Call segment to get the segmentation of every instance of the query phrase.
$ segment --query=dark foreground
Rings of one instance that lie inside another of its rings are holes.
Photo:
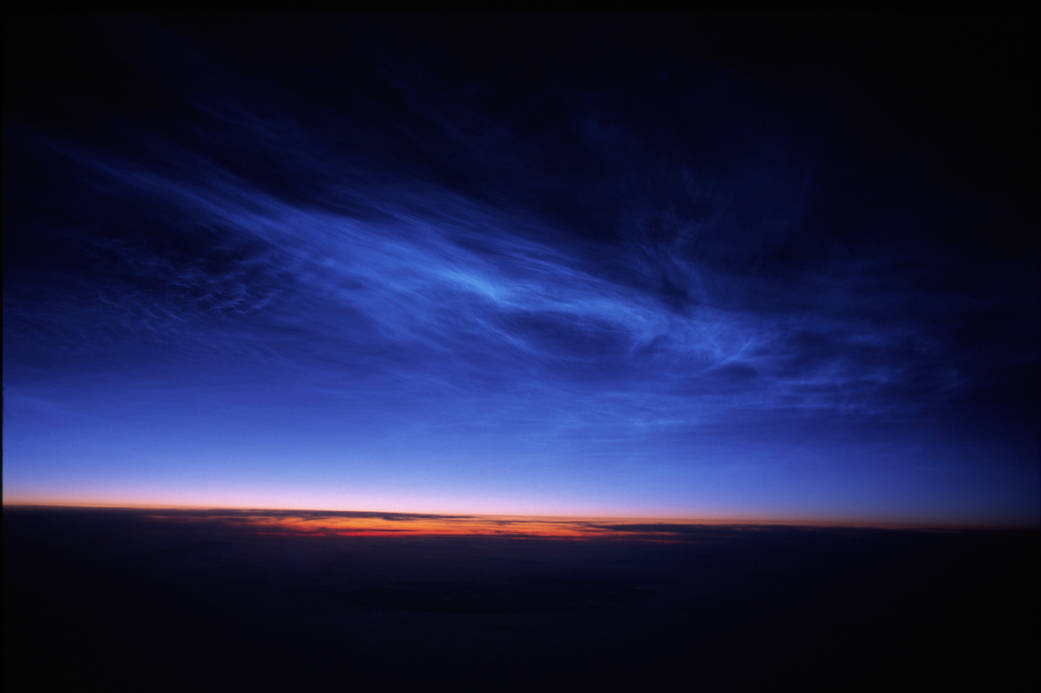
[[[1038,532],[921,532],[843,529],[753,528],[687,528],[657,542],[632,531],[583,541],[507,537],[323,536],[258,535],[248,527],[215,521],[151,519],[139,511],[9,509],[4,509],[4,674],[7,691],[82,690],[426,690],[447,684],[449,690],[878,690],[1036,690],[1039,680]]]

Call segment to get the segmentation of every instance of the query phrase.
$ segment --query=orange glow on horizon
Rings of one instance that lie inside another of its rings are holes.
[[[72,508],[153,511],[146,517],[181,521],[216,522],[250,528],[257,534],[304,536],[509,536],[573,538],[622,537],[630,534],[600,527],[604,523],[655,524],[685,526],[786,526],[921,529],[1012,528],[1008,525],[984,522],[924,521],[910,518],[818,517],[731,515],[702,516],[625,513],[570,514],[528,513],[486,513],[406,511],[377,508],[337,509],[311,507],[150,503],[82,502],[43,500],[5,500],[4,508]],[[649,530],[638,534],[645,537],[656,533]]]
[[[1035,524],[1011,524],[1006,518],[968,513],[947,514],[875,514],[838,507],[830,509],[801,507],[741,508],[720,500],[696,507],[653,507],[634,499],[632,503],[610,502],[557,493],[496,495],[464,493],[460,490],[436,491],[406,487],[398,488],[364,485],[318,489],[307,485],[210,484],[188,488],[152,485],[129,485],[117,488],[104,484],[83,486],[19,487],[4,483],[3,503],[4,507],[29,506],[118,508],[164,511],[253,511],[258,514],[297,512],[302,514],[369,513],[480,517],[628,523],[663,523],[693,525],[769,525],[905,529],[1038,528]],[[463,523],[437,529],[447,534],[483,533],[494,534],[492,525],[481,528],[473,521],[465,532]],[[387,532],[391,529],[405,529],[404,523],[385,527],[359,527],[355,530],[402,537],[416,532]],[[539,531],[537,525],[529,522],[532,535]],[[353,531],[340,526],[336,531]],[[411,524],[415,530],[423,525]]]
[[[192,518],[202,522],[216,522],[247,528],[258,534],[300,536],[368,536],[391,537],[414,536],[517,536],[555,538],[582,538],[612,534],[609,530],[599,528],[590,520],[497,516],[429,516],[405,514],[359,515],[314,512],[286,513],[249,512],[245,513],[223,513],[215,511]],[[174,513],[166,515],[155,513],[147,516],[152,519],[187,519]]]

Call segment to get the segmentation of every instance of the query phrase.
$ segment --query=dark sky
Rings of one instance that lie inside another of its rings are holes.
[[[1034,38],[1024,18],[895,15],[192,16],[102,18],[85,16],[10,17],[5,27],[3,168],[4,500],[157,503],[376,510],[1039,523],[1039,262]]]

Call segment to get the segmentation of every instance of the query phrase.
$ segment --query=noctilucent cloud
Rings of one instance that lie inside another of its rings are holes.
[[[935,35],[877,27],[814,27],[747,17],[699,19],[346,17],[320,19],[12,20],[6,28],[4,122],[4,501],[487,513],[1037,525],[1040,503],[1038,426],[1039,307],[1035,129],[1022,30],[998,27],[966,53],[972,27]]]

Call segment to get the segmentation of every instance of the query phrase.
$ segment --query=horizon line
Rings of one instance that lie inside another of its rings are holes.
[[[366,508],[345,508],[233,505],[148,503],[100,503],[57,501],[9,501],[5,499],[2,503],[3,508],[45,509],[126,510],[205,511],[299,512],[388,514],[456,518],[482,517],[497,518],[536,518],[566,521],[601,520],[634,520],[685,525],[730,526],[774,526],[927,530],[1041,530],[1041,518],[1034,524],[994,521],[961,522],[946,520],[936,520],[835,517],[824,518],[769,516],[718,516],[714,517],[670,514],[600,513],[542,513],[439,511],[407,511]]]

